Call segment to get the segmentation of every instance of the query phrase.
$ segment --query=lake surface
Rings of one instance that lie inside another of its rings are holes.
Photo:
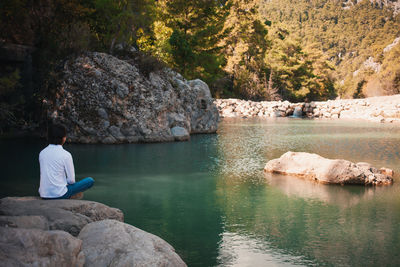
[[[191,141],[178,143],[114,145],[64,145],[73,154],[77,178],[89,176],[95,177],[95,186],[85,193],[85,199],[98,201],[121,209],[125,215],[125,222],[157,235],[173,245],[188,266],[400,266],[400,234],[400,126],[365,122],[291,119],[283,118],[274,120],[250,119],[225,119],[220,123],[218,134],[193,136]],[[280,156],[289,150],[311,152],[330,158],[342,158],[356,162],[365,161],[379,168],[383,166],[394,169],[396,173],[394,186],[385,187],[342,186],[321,185],[299,179],[275,175],[264,175],[262,170],[267,161]],[[0,197],[8,196],[37,195],[39,180],[38,154],[45,144],[36,140],[1,139],[0,143],[1,159]]]

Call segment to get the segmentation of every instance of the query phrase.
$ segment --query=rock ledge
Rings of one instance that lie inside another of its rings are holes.
[[[0,266],[64,266],[187,266],[175,252],[173,247],[160,238],[123,222],[123,214],[119,209],[111,208],[98,202],[78,200],[42,200],[37,197],[7,197],[0,200]]]

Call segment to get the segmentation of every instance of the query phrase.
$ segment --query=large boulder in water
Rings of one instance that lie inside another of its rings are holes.
[[[264,169],[265,172],[270,172],[303,177],[307,179],[314,180],[322,183],[335,184],[351,184],[374,185],[388,185],[393,183],[393,171],[385,168],[378,170],[370,165],[371,164],[361,162],[356,164],[346,160],[340,159],[330,159],[324,158],[316,154],[301,152],[292,152],[288,151],[279,158],[271,160],[267,163]]]
[[[55,95],[49,105],[49,116],[54,120],[67,125],[69,140],[73,142],[88,143],[113,143],[152,142],[182,140],[187,138],[176,138],[171,130],[175,127],[182,127],[189,133],[212,133],[217,131],[218,112],[212,98],[207,84],[200,80],[187,81],[179,74],[167,68],[151,72],[147,75],[141,73],[138,66],[134,61],[122,60],[107,54],[94,52],[85,54],[66,61],[61,69]]]

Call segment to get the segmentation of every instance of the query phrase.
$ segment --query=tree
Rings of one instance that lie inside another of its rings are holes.
[[[273,74],[272,79],[280,94],[285,99],[293,101],[315,100],[324,99],[334,96],[334,91],[333,84],[330,72],[333,68],[318,50],[315,50],[312,46],[306,49],[301,46],[300,41],[292,38],[287,31],[283,27],[272,34],[279,36],[275,40],[271,49],[266,57],[266,61]]]
[[[342,1],[316,0],[260,0],[260,12],[263,18],[272,21],[272,31],[283,25],[293,38],[301,40],[302,46],[307,53],[308,46],[314,46],[313,51],[317,51],[335,67],[335,72],[330,74],[330,84],[336,84],[334,89],[342,96],[351,97],[357,88],[358,80],[353,78],[352,73],[362,68],[364,61],[370,57],[374,58],[375,62],[381,63],[387,55],[382,53],[384,48],[400,35],[400,15],[394,16],[393,10],[383,5],[376,5],[368,1],[352,1],[351,5],[344,6]],[[392,60],[391,65],[399,65],[398,60]],[[373,80],[366,76],[366,80]],[[319,76],[324,76],[322,71]]]
[[[222,41],[227,57],[227,64],[224,70],[231,75],[233,83],[233,90],[239,97],[251,99],[265,99],[265,84],[267,83],[266,74],[268,71],[264,62],[264,55],[270,44],[267,38],[267,26],[259,17],[257,1],[251,0],[232,0],[230,3],[230,13],[225,24],[225,28],[230,30],[230,34]]]
[[[227,4],[223,1],[207,0],[203,1],[167,0],[158,1],[158,7],[161,13],[160,19],[164,21],[166,26],[172,30],[170,37],[168,41],[173,66],[187,78],[194,78],[199,77],[210,83],[222,74],[221,68],[224,64],[224,55],[220,53],[222,48],[219,45],[219,40],[227,33],[223,31],[224,22],[228,13]]]
[[[116,43],[122,43],[126,45],[137,45],[136,43],[137,39],[145,33],[149,32],[155,17],[154,14],[154,0],[94,0],[94,12],[91,17],[90,22],[91,29],[99,43],[101,44],[101,48],[112,53]]]

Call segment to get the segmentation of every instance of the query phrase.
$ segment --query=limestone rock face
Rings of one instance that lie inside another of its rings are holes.
[[[78,237],[83,241],[82,250],[86,256],[85,266],[169,266],[174,267],[187,266],[175,252],[172,246],[163,240],[156,236],[129,225],[113,220],[104,220],[98,222],[90,223],[84,227]]]
[[[271,160],[267,163],[264,169],[265,172],[269,172],[276,173],[299,176],[308,179],[317,181],[322,183],[335,184],[351,184],[374,185],[388,185],[393,183],[393,177],[386,175],[389,173],[393,174],[390,170],[384,168],[380,170],[373,168],[370,164],[361,162],[356,164],[346,160],[340,159],[330,159],[324,158],[316,154],[312,154],[303,152],[292,152],[288,151],[279,158]]]
[[[69,140],[73,142],[88,143],[119,143],[173,141],[177,139],[170,130],[176,127],[182,127],[189,133],[214,133],[217,129],[218,111],[214,103],[207,85],[200,80],[187,81],[179,74],[167,68],[160,71],[151,72],[148,77],[140,73],[138,67],[134,64],[103,53],[87,53],[76,58],[66,61],[60,73],[62,81],[56,90],[56,96],[49,106],[49,116],[55,120],[61,122],[67,126]]]
[[[100,203],[90,201],[76,200],[41,200],[40,198],[30,197],[8,197],[0,200],[0,214],[8,216],[21,216],[20,218],[15,218],[14,226],[10,223],[7,225],[13,227],[18,227],[18,225],[25,228],[38,228],[31,226],[29,227],[29,223],[23,216],[41,216],[41,222],[51,230],[63,230],[75,236],[77,236],[82,228],[87,224],[96,221],[107,219],[115,219],[123,222],[123,214],[119,209],[111,208]]]
[[[81,250],[82,241],[63,231],[46,231],[35,229],[22,229],[6,227],[0,227],[0,265],[5,266],[83,266],[85,260],[85,256]]]

